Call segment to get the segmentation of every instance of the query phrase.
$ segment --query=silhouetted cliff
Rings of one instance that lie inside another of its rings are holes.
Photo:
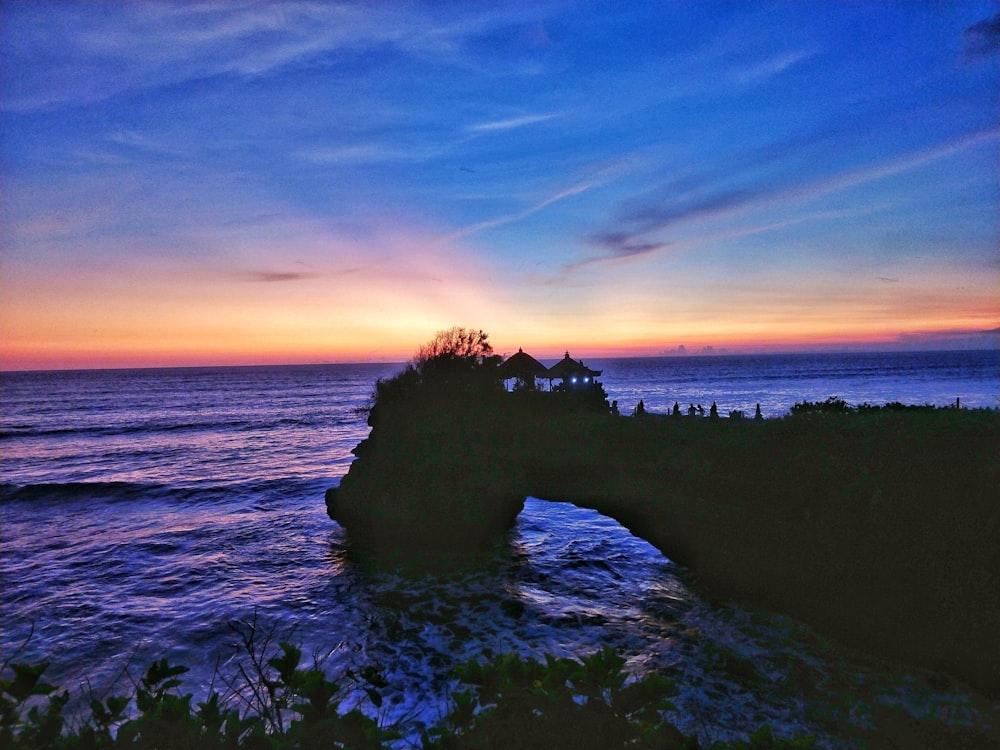
[[[590,507],[615,518],[691,571],[703,591],[791,614],[857,645],[960,675],[982,687],[1000,690],[1000,496],[1000,413],[943,409],[800,410],[781,420],[741,420],[664,417],[627,418],[613,416],[597,402],[584,403],[549,393],[506,393],[486,379],[475,385],[421,385],[378,399],[371,415],[372,434],[355,451],[358,457],[338,488],[327,493],[328,513],[345,527],[356,544],[377,553],[418,554],[427,550],[475,550],[493,545],[513,523],[527,495]]]

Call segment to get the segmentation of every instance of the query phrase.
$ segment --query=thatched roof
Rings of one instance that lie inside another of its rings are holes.
[[[548,369],[540,362],[519,348],[518,352],[507,359],[498,367],[498,374],[505,380],[513,378],[547,377]]]
[[[549,369],[545,375],[546,378],[553,379],[560,378],[565,379],[575,377],[596,377],[601,375],[601,371],[592,370],[588,368],[580,361],[574,360],[570,357],[567,351],[565,357]]]

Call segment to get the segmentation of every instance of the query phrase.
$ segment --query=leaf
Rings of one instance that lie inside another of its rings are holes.
[[[18,704],[33,696],[50,694],[56,687],[40,682],[40,678],[49,666],[48,661],[37,665],[32,665],[21,663],[17,663],[10,665],[15,673],[15,679],[11,681],[3,681],[3,690],[13,697]]]
[[[295,674],[301,659],[302,653],[300,649],[294,645],[287,642],[282,642],[279,644],[283,653],[279,656],[273,657],[267,661],[267,664],[278,671],[281,681],[286,685],[292,685],[295,679]]]
[[[361,677],[370,685],[377,688],[384,688],[388,686],[388,682],[384,677],[378,667],[372,666],[366,666],[361,671]]]
[[[188,672],[189,668],[185,666],[170,666],[167,659],[163,658],[158,661],[153,662],[142,679],[143,686],[150,690],[159,687],[156,692],[162,694],[162,692],[173,687],[175,687],[181,683],[175,680],[169,685],[159,685],[164,681],[181,674]]]
[[[128,696],[109,696],[105,702],[109,710],[113,716],[117,717],[124,711],[128,704],[129,700]]]
[[[198,715],[206,726],[218,727],[221,723],[221,711],[219,705],[219,694],[214,690],[208,700],[203,702],[198,702]]]

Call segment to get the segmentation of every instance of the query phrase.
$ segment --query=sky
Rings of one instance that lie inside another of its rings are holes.
[[[994,2],[356,2],[4,2],[0,17],[0,369],[403,361],[438,331],[457,325],[486,330],[499,354],[525,349],[539,357],[652,355],[688,351],[998,346],[1000,312],[1000,4]]]

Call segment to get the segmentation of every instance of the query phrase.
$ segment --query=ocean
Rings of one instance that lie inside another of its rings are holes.
[[[768,722],[787,735],[806,730],[835,745],[837,721],[865,723],[867,712],[887,703],[957,722],[998,722],[1000,708],[958,684],[925,679],[919,673],[839,646],[794,620],[705,598],[685,571],[612,520],[569,504],[531,498],[497,555],[444,573],[415,573],[357,562],[343,531],[325,515],[324,492],[348,471],[354,446],[368,433],[364,411],[376,379],[396,373],[401,366],[368,364],[3,373],[0,377],[0,574],[0,660],[51,661],[47,680],[75,689],[84,684],[98,691],[140,673],[155,656],[189,665],[185,688],[199,696],[235,668],[240,630],[251,624],[300,643],[305,653],[324,660],[329,671],[376,664],[389,679],[388,698],[377,715],[414,735],[445,713],[452,666],[484,654],[585,656],[606,645],[618,648],[631,672],[663,671],[678,680],[676,724],[705,742],[738,738]],[[1000,404],[1000,352],[964,352],[685,357],[587,360],[624,416],[642,399],[648,412],[666,412],[676,403],[752,414],[758,403],[765,417],[783,416],[796,401],[841,397],[852,404],[893,402],[995,408]],[[752,689],[725,667],[734,657],[752,665],[759,678]],[[813,674],[808,705],[791,676]]]

